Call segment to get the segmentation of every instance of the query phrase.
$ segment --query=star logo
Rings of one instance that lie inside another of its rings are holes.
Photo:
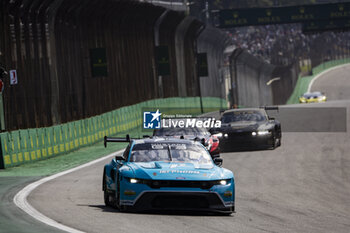
[[[146,129],[159,129],[161,126],[161,114],[158,108],[157,111],[153,112],[144,112],[143,117],[143,128]]]
[[[154,113],[151,113],[151,114],[153,117],[151,121],[152,122],[157,119],[158,122],[159,120],[160,115],[161,117],[161,113],[159,113],[159,109],[156,109],[158,110]]]

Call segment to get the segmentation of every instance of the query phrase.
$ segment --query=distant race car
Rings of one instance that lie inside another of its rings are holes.
[[[221,128],[217,129],[214,128],[210,130],[211,133],[219,136],[221,151],[232,151],[244,149],[256,149],[254,148],[262,149],[271,148],[273,149],[281,145],[281,139],[282,135],[280,122],[268,116],[264,108],[243,108],[241,109],[232,109],[224,112],[221,118],[222,123]],[[279,107],[266,107],[266,109],[273,110],[277,110]]]
[[[104,166],[103,175],[103,181],[104,201],[106,205],[116,207],[122,211],[165,210],[189,210],[217,212],[225,214],[230,214],[234,211],[235,205],[235,185],[233,173],[229,170],[225,169],[221,167],[222,162],[221,158],[212,159],[209,153],[201,143],[195,141],[183,139],[147,138],[143,139],[131,139],[128,137],[125,139],[105,137],[105,147],[108,142],[130,142],[122,155],[118,155],[108,164]]]
[[[317,103],[324,102],[328,99],[327,98],[324,93],[318,92],[313,92],[309,93],[306,93],[302,96],[299,98],[299,102],[302,103]]]
[[[153,136],[162,137],[168,137],[179,138],[183,137],[185,139],[196,140],[196,139],[200,141],[200,140],[204,139],[205,146],[213,157],[215,157],[219,155],[220,151],[219,144],[219,140],[215,135],[211,135],[209,131],[205,128],[190,127],[186,128],[181,128],[177,127],[175,128],[162,128],[154,130],[153,135]]]

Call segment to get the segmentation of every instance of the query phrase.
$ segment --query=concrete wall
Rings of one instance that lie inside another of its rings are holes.
[[[198,53],[207,53],[208,63],[208,77],[201,77],[200,84],[201,82],[201,90],[202,96],[210,96],[222,98],[226,98],[225,89],[224,75],[223,75],[225,67],[225,56],[224,52],[226,48],[230,45],[230,38],[222,31],[218,29],[209,26],[204,29],[199,36],[197,42],[197,49]]]
[[[243,50],[238,49],[232,54],[230,62],[232,84],[234,92],[234,103],[240,106],[249,107],[254,107],[263,105],[268,104],[272,104],[272,96],[271,87],[265,84],[271,79],[273,71],[275,67],[262,61]]]
[[[246,107],[256,107],[268,105],[284,104],[287,100],[292,92],[297,80],[298,74],[297,69],[293,66],[275,66],[267,63],[250,54],[246,51],[241,49],[236,49],[231,56],[230,59],[231,83],[233,92],[231,92],[231,104]],[[268,84],[270,79],[278,79]]]

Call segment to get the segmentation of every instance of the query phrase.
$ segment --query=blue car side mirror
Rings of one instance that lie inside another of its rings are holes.
[[[219,157],[215,157],[217,158],[214,158],[214,162],[217,166],[221,166],[223,162],[223,159]]]
[[[124,162],[125,158],[123,156],[119,155],[117,156],[115,156],[115,160],[117,161],[118,160],[123,160]]]

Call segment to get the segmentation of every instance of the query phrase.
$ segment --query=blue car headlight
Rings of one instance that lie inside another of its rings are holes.
[[[226,185],[230,184],[231,180],[232,179],[224,179],[222,180],[216,180],[211,182],[213,186],[214,185]]]
[[[138,183],[141,181],[139,180],[134,178],[130,178],[129,181],[131,183]]]

